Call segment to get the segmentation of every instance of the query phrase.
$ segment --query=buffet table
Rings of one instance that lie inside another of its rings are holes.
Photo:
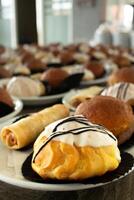
[[[121,200],[119,199],[126,200],[132,200],[134,197],[134,192],[133,188],[134,182],[134,172],[133,172],[128,175],[120,180],[110,184],[103,186],[91,189],[82,190],[76,191],[64,191],[58,192],[52,191],[46,192],[48,191],[39,191],[26,189],[10,185],[6,183],[2,182],[0,182],[0,200],[11,200],[9,199],[16,200],[43,200],[57,200],[55,199],[64,200],[68,199],[71,200]],[[41,110],[44,106],[40,107],[24,107],[24,108],[21,114],[24,114],[34,112]],[[131,147],[128,151],[134,155],[134,148]]]

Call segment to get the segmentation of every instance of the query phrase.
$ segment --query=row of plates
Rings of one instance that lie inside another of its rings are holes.
[[[50,104],[55,103],[57,102],[65,96],[68,92],[64,92],[66,93],[62,93],[53,95],[46,96],[34,97],[27,97],[19,99],[15,97],[13,97],[14,109],[15,110],[11,113],[5,116],[0,118],[0,123],[1,123],[9,119],[10,119],[20,113],[23,107],[23,105],[30,106],[37,106],[35,105],[41,106]],[[89,86],[92,85],[101,84],[105,83],[107,79],[108,78],[104,77],[103,78],[90,81],[91,82],[87,82],[88,87]],[[1,80],[0,81],[0,86],[2,85],[6,85],[9,80],[10,79],[3,79]]]

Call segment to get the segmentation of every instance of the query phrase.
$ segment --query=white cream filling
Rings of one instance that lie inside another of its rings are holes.
[[[93,131],[91,130],[85,131],[77,135],[69,133],[54,137],[52,140],[58,141],[72,145],[81,146],[79,147],[87,146],[98,147],[114,145],[115,147],[115,151],[116,157],[119,161],[120,159],[120,153],[117,146],[117,140],[113,134],[109,131],[106,128],[105,131],[107,133],[101,133],[101,130],[105,130],[101,127],[102,126],[96,127],[96,125],[89,122],[88,123],[89,125],[82,124],[75,121],[71,121],[69,122],[64,123],[60,125],[59,125],[56,131],[56,132],[60,132],[63,133],[67,131],[69,132],[70,130],[78,128],[78,129],[84,127],[82,128],[86,128],[90,127],[94,129],[95,127],[95,130]],[[38,144],[42,137],[44,137],[44,136],[48,138],[52,135],[54,128],[61,122],[67,118],[60,120],[59,120],[47,126],[43,132],[42,132],[38,138],[35,143],[35,146],[38,142]],[[77,115],[76,117],[78,117]],[[42,144],[41,145],[42,147]]]

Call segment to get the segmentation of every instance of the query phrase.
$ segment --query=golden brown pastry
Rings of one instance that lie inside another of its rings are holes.
[[[130,60],[126,57],[120,54],[115,56],[114,56],[112,60],[113,60],[113,62],[117,64],[119,68],[127,67],[131,66],[131,64]]]
[[[119,82],[125,82],[134,83],[134,67],[130,68],[125,68],[119,69],[119,70],[114,72],[109,76],[108,80],[108,84],[111,85],[112,85]]]
[[[89,100],[99,94],[100,94],[100,93],[103,89],[103,87],[95,86],[91,86],[93,87],[87,87],[89,88],[82,89],[78,91],[77,91],[76,95],[72,96],[69,102],[75,109],[78,105],[86,100]]]
[[[32,169],[36,172],[44,179],[72,180],[80,180],[96,176],[100,176],[106,173],[106,172],[115,170],[118,166],[121,160],[119,150],[117,146],[117,140],[113,134],[109,131],[103,127],[95,124],[90,123],[87,119],[82,116],[72,116],[55,122],[46,127],[46,128],[40,135],[37,139],[34,145],[34,152],[32,160]]]
[[[47,125],[59,119],[61,119],[68,116],[69,115],[69,111],[68,110],[65,106],[61,104],[58,104],[51,107],[45,109],[41,111],[31,115],[16,122],[8,126],[4,127],[1,131],[0,137],[2,142],[9,148],[12,149],[19,149],[26,146],[34,141],[37,137],[44,129]]]
[[[114,134],[118,139],[119,144],[123,143],[124,142],[130,138],[133,135],[134,131],[134,117],[133,112],[131,106],[120,100],[113,97],[107,96],[96,96],[89,101],[85,101],[78,106],[76,110],[75,114],[80,114],[84,116],[90,121],[93,123],[96,123],[104,126]]]
[[[13,101],[11,97],[5,88],[0,87],[0,102],[2,102],[6,104],[11,107],[13,107]]]
[[[5,116],[6,115],[7,115],[12,112],[13,112],[14,108],[14,106],[13,101],[9,94],[5,88],[1,88],[0,86],[0,118]]]
[[[0,67],[0,78],[10,78],[11,76],[11,75],[10,71],[4,68],[5,67]]]
[[[42,74],[41,79],[43,81],[47,81],[51,86],[55,88],[59,86],[60,86],[60,85],[64,79],[68,77],[69,75],[65,70],[57,68],[52,68],[50,69],[49,69],[45,72]]]
[[[70,51],[66,50],[62,50],[60,54],[59,55],[60,60],[63,65],[65,65],[70,64],[74,62],[74,56],[73,58],[74,54],[74,53]]]
[[[92,71],[96,78],[97,78],[101,77],[104,73],[105,71],[103,65],[101,63],[94,61],[92,61],[90,62],[86,64],[85,63],[85,68]]]

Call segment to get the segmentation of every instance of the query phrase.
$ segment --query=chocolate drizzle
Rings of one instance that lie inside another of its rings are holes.
[[[53,130],[52,133],[44,142],[35,155],[34,156],[33,161],[34,163],[37,156],[40,152],[53,138],[64,135],[69,134],[78,135],[86,132],[95,131],[93,132],[99,131],[100,133],[109,135],[112,139],[116,141],[116,139],[113,135],[109,134],[109,132],[102,126],[94,124],[91,124],[87,119],[82,116],[71,116],[73,117],[69,117],[64,119],[57,124]],[[73,122],[73,121],[79,123],[79,124],[83,124],[84,126],[79,128],[67,130],[68,131],[59,131],[57,130],[60,125],[61,127],[61,125],[66,123]]]
[[[119,84],[118,85],[117,90],[118,91],[114,92],[114,96],[119,99],[123,99],[122,100],[126,98],[127,92],[130,85],[130,83],[121,83]],[[105,89],[107,90],[104,90],[103,89],[102,94],[105,95],[107,96],[108,94],[109,96],[112,88],[114,89],[115,88],[116,90],[116,86],[112,86],[107,88]],[[103,93],[103,92],[104,91],[104,94]]]

